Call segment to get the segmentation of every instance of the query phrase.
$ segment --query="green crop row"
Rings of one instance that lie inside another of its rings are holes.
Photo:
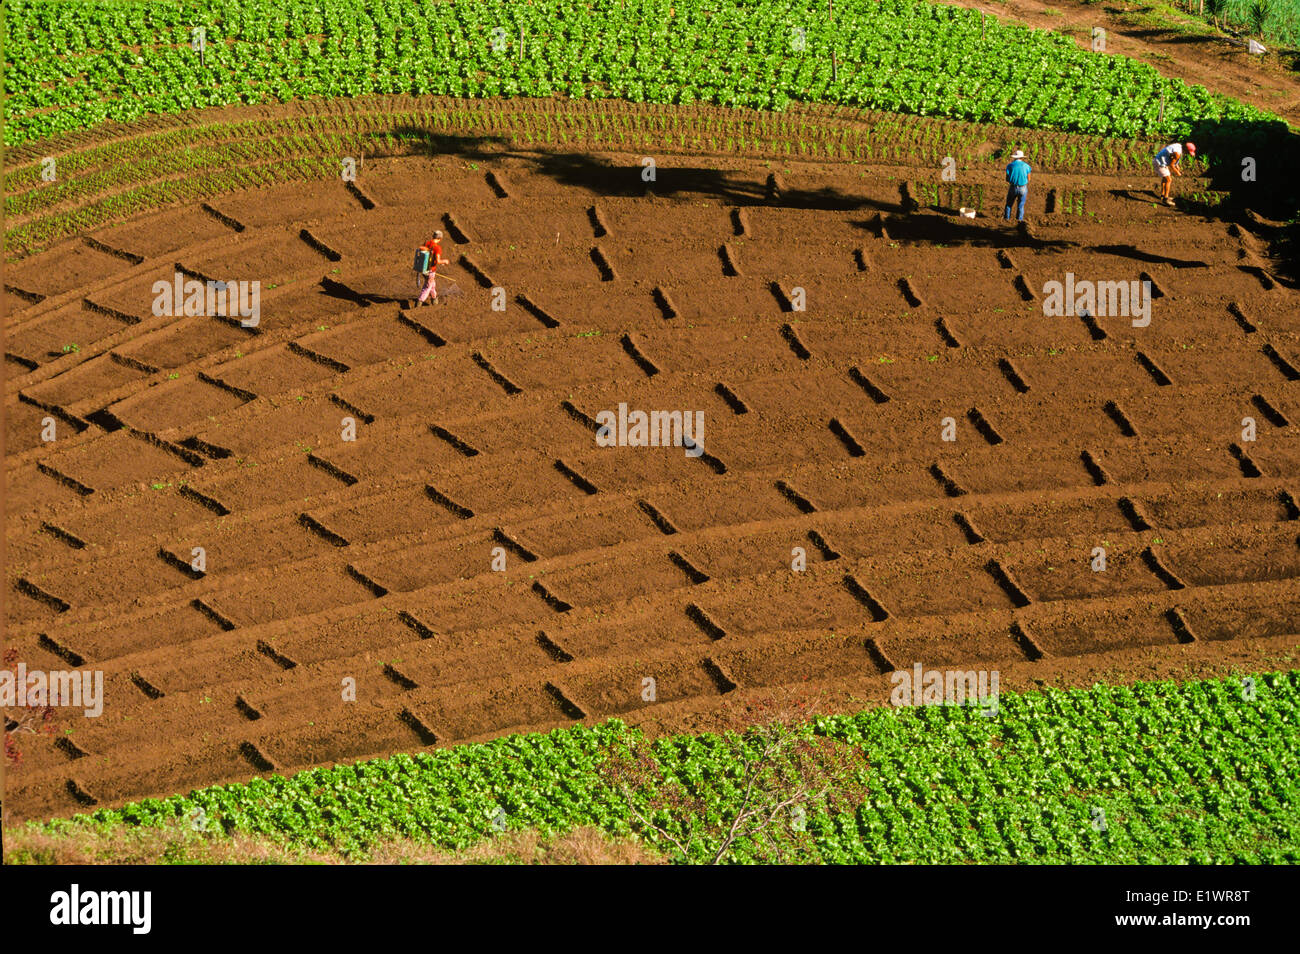
[[[53,183],[42,180],[43,163],[19,149],[18,163],[5,174],[6,251],[12,258],[30,254],[61,238],[172,202],[206,199],[250,184],[242,169],[278,168],[278,179],[338,177],[341,157],[397,155],[455,150],[457,139],[491,139],[514,148],[559,147],[643,150],[884,162],[928,163],[935,169],[949,155],[964,167],[980,161],[980,145],[1005,137],[1006,129],[882,113],[862,113],[847,121],[823,107],[802,107],[782,113],[716,109],[687,112],[617,102],[447,101],[419,111],[367,110],[362,99],[345,109],[308,116],[226,122],[150,131],[59,154]],[[1027,130],[1017,140],[1043,172],[1066,166],[1082,172],[1145,169],[1152,143]]]
[[[189,175],[184,177],[151,182],[143,186],[116,193],[83,206],[54,212],[7,230],[5,234],[5,251],[11,260],[23,257],[62,239],[144,212],[180,203],[194,202],[237,189],[253,188],[306,179],[323,179],[339,175],[337,161],[314,156],[305,157]]]
[[[556,142],[603,144],[623,133],[647,144],[684,140],[702,147],[760,141],[769,151],[781,140],[788,146],[859,159],[889,159],[936,164],[949,155],[961,163],[976,161],[978,148],[988,141],[1005,139],[1009,132],[1005,128],[877,112],[856,112],[850,119],[816,106],[779,113],[738,110],[657,111],[652,107],[613,101],[599,102],[471,100],[444,100],[415,112],[365,109],[366,100],[355,100],[355,108],[303,116],[207,124],[143,133],[58,154],[58,179],[84,175],[110,165],[144,164],[164,153],[247,140],[383,131],[494,136],[514,146],[537,145],[548,137]],[[1082,171],[1134,171],[1147,168],[1155,142],[1148,140],[1114,139],[1022,129],[1016,135],[1016,143],[1032,150],[1037,166]],[[30,147],[13,149],[5,179],[7,194],[51,187],[42,178],[41,152]]]
[[[5,143],[15,145],[101,124],[201,107],[381,93],[436,94],[471,98],[520,96],[618,99],[660,103],[706,103],[780,110],[803,101],[1112,136],[1171,135],[1215,125],[1243,137],[1274,118],[1257,109],[1159,75],[1152,67],[1123,57],[1090,53],[1060,34],[983,20],[976,11],[917,0],[840,0],[831,19],[822,0],[487,0],[429,3],[380,0],[337,6],[308,0],[162,0],[145,4],[120,0],[14,0],[6,5]]]
[[[29,216],[62,204],[83,200],[130,185],[215,168],[229,169],[279,160],[292,156],[341,156],[360,153],[362,137],[335,135],[288,136],[274,140],[249,139],[212,146],[193,146],[171,151],[157,151],[144,161],[118,164],[88,175],[58,180],[48,186],[17,194],[7,194],[4,203],[5,217]]]
[[[1300,670],[1241,678],[1001,695],[996,713],[969,705],[886,709],[803,722],[796,733],[861,753],[839,790],[852,798],[810,807],[798,826],[783,814],[767,839],[743,840],[727,860],[766,861],[771,845],[788,845],[800,861],[880,863],[1272,863],[1300,861]],[[745,762],[759,751],[760,735],[667,736],[651,743],[657,788],[625,791],[603,782],[602,764],[638,745],[638,732],[614,720],[597,726],[532,734],[205,789],[37,826],[54,835],[127,826],[188,826],[219,839],[235,832],[264,836],[301,849],[336,849],[363,857],[369,847],[400,838],[456,850],[501,831],[532,828],[548,835],[592,824],[618,836],[633,831],[682,861],[669,839],[638,822],[631,805],[685,845],[690,860],[707,860],[713,849],[706,832],[726,825],[743,802]],[[671,787],[687,797],[666,803],[656,799]]]

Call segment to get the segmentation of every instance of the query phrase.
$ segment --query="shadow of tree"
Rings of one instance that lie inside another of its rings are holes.
[[[700,195],[734,205],[766,205],[775,207],[847,211],[867,208],[888,211],[902,211],[901,205],[875,200],[828,187],[813,189],[785,189],[775,196],[767,182],[734,171],[688,166],[659,166],[653,183],[643,180],[640,162],[613,162],[586,152],[514,149],[501,137],[464,137],[430,134],[416,127],[404,126],[395,128],[394,135],[423,143],[422,153],[429,155],[451,154],[473,161],[513,160],[565,187],[584,190],[596,196],[641,197],[652,193],[659,196]]]
[[[909,243],[937,245],[1000,248],[1060,249],[1079,248],[1079,243],[1061,240],[1044,240],[1011,225],[994,225],[929,211],[922,211],[903,216],[889,217],[880,220],[852,221],[850,225],[877,233],[882,224],[891,239]]]
[[[1197,259],[1181,259],[1143,251],[1132,245],[1115,245],[1096,246],[1093,250],[1100,253],[1131,258],[1137,260],[1154,264],[1168,264],[1176,268],[1208,268],[1210,263]]]
[[[879,200],[833,188],[773,190],[771,183],[733,171],[687,166],[660,167],[653,183],[644,180],[639,162],[616,162],[585,152],[538,148],[514,149],[504,137],[438,134],[411,125],[393,129],[396,136],[419,144],[419,151],[429,155],[453,154],[462,159],[489,161],[513,160],[559,184],[601,196],[705,196],[727,204],[838,211],[873,210],[889,218],[889,234],[905,242],[1031,248],[1079,248],[1078,243],[1038,239],[1028,233],[984,225],[948,215],[918,211],[915,205]],[[1267,238],[1294,242],[1296,228],[1285,234],[1281,224],[1295,219],[1300,208],[1300,191],[1293,171],[1300,169],[1300,138],[1281,121],[1209,119],[1192,122],[1177,139],[1196,141],[1199,153],[1187,172],[1204,172],[1209,189],[1228,194],[1222,203],[1202,201],[1189,194],[1177,200],[1183,211],[1260,230],[1262,220],[1273,233]],[[1178,267],[1202,267],[1204,262],[1166,259],[1117,243],[1100,250],[1148,262],[1165,261]],[[1113,196],[1148,203],[1155,197],[1135,190],[1111,190]],[[1300,273],[1300,263],[1289,257],[1278,269],[1293,278]],[[860,221],[852,224],[869,230],[873,223]]]

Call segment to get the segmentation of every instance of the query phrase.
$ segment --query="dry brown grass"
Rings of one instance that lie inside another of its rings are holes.
[[[446,864],[517,864],[588,865],[661,864],[666,860],[637,839],[613,839],[598,828],[582,827],[548,840],[533,830],[521,831],[482,841],[468,850],[451,854],[425,850],[408,842],[388,843],[371,855],[371,863],[388,864],[419,863]]]
[[[21,826],[5,832],[3,858],[5,864],[63,865],[252,864],[519,864],[590,865],[663,864],[665,859],[635,839],[614,839],[594,827],[583,827],[549,839],[532,830],[513,832],[482,841],[465,851],[448,852],[409,841],[389,841],[375,847],[366,859],[347,858],[337,853],[294,849],[279,845],[270,839],[238,834],[231,837],[209,837],[180,828],[118,829],[108,832],[80,828],[67,833],[52,834],[33,826]]]

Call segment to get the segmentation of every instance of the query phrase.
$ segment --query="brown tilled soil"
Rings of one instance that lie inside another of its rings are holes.
[[[896,176],[858,166],[666,158],[647,188],[639,156],[513,155],[474,163],[452,156],[369,161],[357,186],[298,184],[238,195],[97,231],[98,250],[70,242],[10,267],[6,337],[8,637],[30,668],[104,670],[108,700],[98,720],[60,711],[55,739],[24,738],[25,762],[6,779],[11,817],[46,816],[260,774],[617,716],[662,730],[724,725],[769,691],[822,695],[832,707],[883,703],[895,667],[999,669],[1004,689],[1274,668],[1294,660],[1300,629],[1300,307],[1250,230],[1152,203],[1147,181],[1035,182],[1027,235],[1001,223],[997,182],[979,218],[909,204]],[[153,284],[176,273],[261,282],[261,326],[152,314]],[[693,459],[680,448],[597,447],[592,419],[623,402],[632,409],[703,412],[705,454]],[[1045,317],[1044,284],[1070,273],[1082,280],[1150,280],[1156,292],[1148,328],[1121,317]],[[412,249],[436,227],[447,232],[444,304],[413,309]],[[58,440],[41,441],[44,418],[54,418]]]

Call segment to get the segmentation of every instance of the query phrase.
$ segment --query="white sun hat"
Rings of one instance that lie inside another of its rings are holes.
[[[1015,159],[1023,158],[1025,154],[1020,150],[1016,150],[1010,158]]]

